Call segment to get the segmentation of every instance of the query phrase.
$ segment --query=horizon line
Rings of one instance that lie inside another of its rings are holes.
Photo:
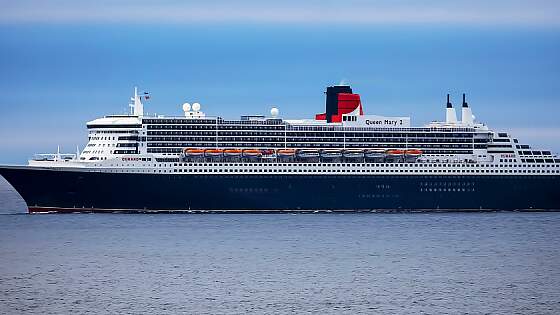
[[[0,13],[0,24],[24,24],[28,23],[51,24],[89,24],[93,23],[132,24],[166,24],[189,25],[203,23],[230,24],[309,25],[357,26],[370,25],[413,25],[424,24],[428,25],[489,26],[514,26],[559,28],[560,24],[554,9],[536,5],[523,6],[477,5],[467,5],[459,3],[458,7],[446,5],[439,6],[429,5],[371,5],[338,7],[326,5],[296,5],[289,2],[268,7],[258,3],[234,5],[226,2],[219,5],[196,4],[192,5],[181,3],[169,5],[152,5],[139,1],[137,5],[124,5],[120,3],[109,2],[105,5],[92,5],[61,1],[54,4],[24,0],[15,4],[10,4],[0,1],[4,8]],[[549,5],[560,9],[560,5]]]

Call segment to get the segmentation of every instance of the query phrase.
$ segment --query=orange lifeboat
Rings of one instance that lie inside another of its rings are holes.
[[[404,151],[403,150],[395,149],[391,149],[386,151],[386,154],[392,156],[400,156],[404,154]]]
[[[208,149],[204,150],[204,155],[207,157],[221,157],[223,154],[223,150],[221,149]]]
[[[410,149],[405,151],[405,154],[411,156],[418,156],[422,155],[422,151],[417,149]]]
[[[189,148],[184,150],[184,154],[189,157],[196,157],[201,156],[204,154],[204,150],[202,149]]]
[[[240,156],[242,152],[242,150],[238,149],[227,149],[223,151],[225,156],[233,157]]]
[[[252,158],[257,157],[263,156],[261,150],[255,149],[246,149],[242,151],[243,158],[244,157]]]
[[[295,156],[296,150],[294,149],[281,149],[277,150],[277,155],[280,157],[291,157]]]

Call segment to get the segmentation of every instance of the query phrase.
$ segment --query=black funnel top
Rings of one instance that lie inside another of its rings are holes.
[[[331,86],[327,87],[326,96],[326,116],[327,122],[331,122],[332,115],[338,114],[338,93],[347,93],[352,94],[352,90],[350,86]]]
[[[450,94],[447,94],[447,108],[452,108],[452,105],[450,101]]]
[[[463,98],[462,107],[468,107],[468,103],[466,101],[466,96],[464,92],[463,94]]]

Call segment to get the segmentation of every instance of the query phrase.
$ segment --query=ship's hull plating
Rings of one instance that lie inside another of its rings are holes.
[[[525,176],[469,175],[465,176],[449,175],[246,175],[222,175],[218,174],[198,175],[111,173],[55,170],[20,167],[1,167],[0,172],[20,194],[27,204],[30,212],[87,212],[120,211],[127,212],[160,211],[166,212],[183,211],[273,212],[278,211],[359,211],[382,210],[473,210],[560,209],[560,176]]]

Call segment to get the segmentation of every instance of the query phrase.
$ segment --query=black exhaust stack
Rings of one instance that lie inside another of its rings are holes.
[[[452,108],[452,105],[450,101],[450,94],[447,94],[447,108]]]
[[[468,107],[468,103],[466,101],[466,95],[467,94],[463,93],[463,98],[462,107],[466,107],[464,108]]]
[[[352,90],[350,86],[331,86],[327,87],[326,96],[326,118],[328,123],[332,122],[332,116],[338,114],[338,93],[346,93],[353,94]]]

